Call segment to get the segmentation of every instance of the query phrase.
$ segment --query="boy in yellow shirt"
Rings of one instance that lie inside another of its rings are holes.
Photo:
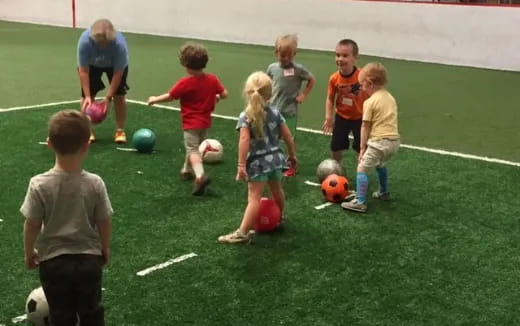
[[[373,193],[373,198],[384,200],[390,200],[387,184],[387,169],[385,165],[398,150],[400,145],[400,139],[398,131],[397,104],[394,98],[385,88],[387,81],[387,73],[385,67],[379,63],[368,63],[359,74],[359,80],[362,90],[370,97],[363,103],[363,114],[361,130],[360,150],[357,171],[357,193],[356,198],[349,202],[345,202],[340,205],[345,209],[360,212],[367,212],[368,172],[375,167],[379,178],[379,190]]]

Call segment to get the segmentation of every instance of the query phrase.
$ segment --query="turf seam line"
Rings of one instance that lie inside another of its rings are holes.
[[[440,149],[433,149],[425,147],[405,144],[400,144],[400,147],[436,154],[443,155],[488,162],[511,166],[520,167],[520,162],[517,162],[500,159],[457,152],[452,152]],[[0,108],[0,113],[28,109],[49,107],[50,106],[68,104],[79,103],[79,100],[72,100],[70,101],[66,101],[43,104],[8,108],[4,109]],[[323,131],[302,127],[298,127],[296,130],[323,135]],[[153,107],[175,111],[180,111],[180,108],[164,105],[156,105]],[[239,118],[216,114],[212,114],[213,117],[237,121]],[[128,99],[126,102],[143,105],[147,105],[147,102]]]
[[[145,269],[136,273],[136,275],[140,276],[144,276],[148,274],[157,270],[162,269],[171,265],[175,263],[181,262],[190,258],[195,257],[198,255],[196,254],[192,252],[193,253],[186,254],[169,260],[165,262]]]

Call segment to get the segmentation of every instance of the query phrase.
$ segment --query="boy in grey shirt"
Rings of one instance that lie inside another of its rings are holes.
[[[83,325],[104,325],[104,310],[101,304],[102,265],[109,263],[110,255],[111,217],[113,212],[103,180],[98,176],[81,169],[88,150],[90,133],[90,122],[83,113],[73,110],[65,110],[56,113],[49,119],[49,128],[48,145],[55,153],[56,158],[54,168],[31,178],[26,196],[20,210],[25,218],[24,233],[25,265],[30,269],[39,267],[40,280],[48,302],[51,322],[53,326],[68,325],[76,325],[78,317]]]
[[[269,65],[266,72],[273,82],[273,94],[270,100],[270,105],[281,112],[294,138],[296,131],[297,123],[298,105],[304,101],[313,87],[315,82],[314,75],[302,65],[293,61],[297,50],[297,39],[296,35],[284,35],[277,38],[275,45],[275,53],[278,61]],[[291,166],[283,175],[291,177],[296,175],[296,168]],[[301,90],[303,82],[307,82],[305,88]]]

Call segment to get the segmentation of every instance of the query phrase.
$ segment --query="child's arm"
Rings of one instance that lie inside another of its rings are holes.
[[[228,93],[227,89],[223,88],[225,89],[219,94],[218,95],[219,99],[224,99],[228,97]]]
[[[335,94],[331,95],[327,95],[325,105],[325,120],[322,127],[322,131],[326,134],[330,134],[332,132],[333,128],[333,118],[332,120],[333,114],[334,104]]]
[[[148,105],[153,105],[158,103],[172,101],[173,99],[170,95],[169,93],[167,93],[157,96],[150,96],[147,102]]]
[[[109,217],[97,221],[96,224],[100,236],[100,240],[102,245],[102,252],[104,260],[104,264],[106,265],[109,263],[110,257],[110,253],[111,231],[112,228],[111,223],[111,218]]]
[[[236,179],[237,181],[242,180],[247,180],[246,163],[250,145],[250,132],[248,128],[240,128],[240,132],[238,148],[238,163]]]
[[[297,165],[296,151],[295,144],[293,137],[290,130],[286,124],[285,123],[281,125],[281,134],[282,138],[286,144],[287,145],[288,153],[288,160],[291,165],[292,168],[296,169]]]
[[[306,98],[312,89],[315,83],[315,78],[311,75],[307,81],[306,87],[305,88],[296,98],[296,102],[298,103],[302,103]]]
[[[368,138],[370,134],[372,123],[371,121],[364,120],[363,119],[361,128],[360,145],[359,160],[362,158],[366,150],[367,146]]]
[[[36,240],[41,230],[42,222],[40,221],[36,222],[26,217],[24,225],[23,238],[24,242],[25,262],[27,268],[32,269],[36,268],[38,264],[38,257],[37,253],[34,248]]]

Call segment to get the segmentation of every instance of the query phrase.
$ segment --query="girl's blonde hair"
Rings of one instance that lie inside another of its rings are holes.
[[[365,79],[369,81],[376,86],[385,86],[387,83],[387,73],[386,69],[383,64],[379,63],[369,63],[363,67],[359,75],[359,79]]]
[[[98,19],[92,24],[90,31],[90,37],[98,43],[104,43],[115,40],[116,36],[116,32],[113,25],[111,21],[107,19]]]
[[[251,125],[255,138],[264,138],[264,125],[266,114],[265,109],[267,102],[271,97],[272,93],[272,83],[270,77],[262,71],[258,71],[251,74],[247,79],[243,91],[246,102],[246,106],[245,113],[248,121]]]
[[[297,50],[298,44],[298,40],[297,35],[293,34],[285,34],[287,35],[282,35],[277,38],[275,42],[275,47],[276,51],[280,51],[284,50],[289,49],[295,52]]]

